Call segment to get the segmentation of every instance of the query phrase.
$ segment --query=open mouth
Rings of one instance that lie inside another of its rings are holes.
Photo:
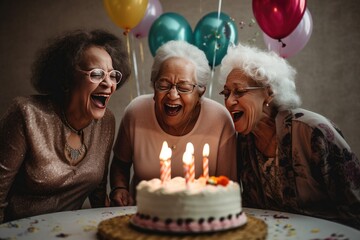
[[[94,94],[90,96],[92,97],[91,98],[97,107],[101,108],[105,108],[106,106],[107,100],[109,97],[109,95],[98,94]]]
[[[182,106],[177,104],[165,104],[164,107],[164,109],[167,115],[172,116],[174,116],[178,114],[178,113],[182,108]]]
[[[244,112],[242,111],[235,111],[237,112],[233,112],[231,113],[233,117],[233,121],[236,122],[237,121],[243,116]]]

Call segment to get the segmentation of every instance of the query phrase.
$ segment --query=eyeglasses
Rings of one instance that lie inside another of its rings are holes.
[[[188,94],[192,93],[195,87],[199,85],[195,84],[187,83],[186,82],[174,84],[170,83],[166,81],[156,81],[155,84],[155,89],[159,92],[168,92],[175,86],[176,89],[179,94]]]
[[[86,74],[89,76],[91,82],[95,83],[99,83],[103,81],[107,76],[109,76],[112,83],[114,84],[118,84],[121,82],[122,78],[122,74],[120,71],[116,70],[112,70],[108,72],[104,71],[103,69],[95,68],[94,69],[87,71],[79,69],[77,69],[77,70]]]
[[[237,99],[243,96],[248,92],[252,90],[264,89],[266,87],[264,86],[260,87],[253,87],[237,88],[233,90],[225,89],[218,94],[225,96],[224,97],[226,101],[229,97],[232,92],[234,96]]]

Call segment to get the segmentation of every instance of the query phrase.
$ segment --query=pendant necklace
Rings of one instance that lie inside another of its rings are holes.
[[[79,148],[72,148],[66,139],[64,151],[65,153],[65,157],[70,161],[75,164],[81,160],[83,159],[86,154],[86,147],[84,143],[83,142],[83,130],[77,130],[72,127],[68,122],[65,114],[63,110],[62,113],[65,125],[71,130],[71,132],[76,134],[79,139],[80,139],[81,145]]]
[[[180,135],[179,136],[179,137],[183,136],[184,133],[186,129],[191,121],[193,117],[194,113],[192,113],[190,117],[182,131]],[[171,150],[175,150],[176,148],[177,143],[178,145],[179,140],[174,144],[173,144],[170,146]]]

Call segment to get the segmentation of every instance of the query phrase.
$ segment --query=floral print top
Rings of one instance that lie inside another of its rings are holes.
[[[278,144],[276,158],[267,158],[256,149],[253,135],[238,136],[238,171],[243,190],[242,194],[243,206],[284,211],[309,215],[343,223],[351,226],[360,229],[360,162],[344,139],[342,133],[334,124],[324,117],[316,113],[301,109],[295,109],[279,112],[276,117],[276,132]]]

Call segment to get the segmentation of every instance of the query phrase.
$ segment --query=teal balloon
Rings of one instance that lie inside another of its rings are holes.
[[[155,56],[156,50],[162,45],[167,42],[171,40],[181,40],[186,41],[193,44],[193,33],[190,25],[186,19],[182,16],[176,13],[168,12],[169,13],[164,13],[157,18],[153,23],[150,29],[148,38],[148,42],[149,46],[152,56]]]
[[[218,66],[221,62],[222,58],[226,55],[229,44],[237,44],[238,40],[238,31],[235,22],[227,15],[225,13],[211,12],[200,19],[196,26],[194,30],[194,44],[199,48],[204,51],[211,67]]]

